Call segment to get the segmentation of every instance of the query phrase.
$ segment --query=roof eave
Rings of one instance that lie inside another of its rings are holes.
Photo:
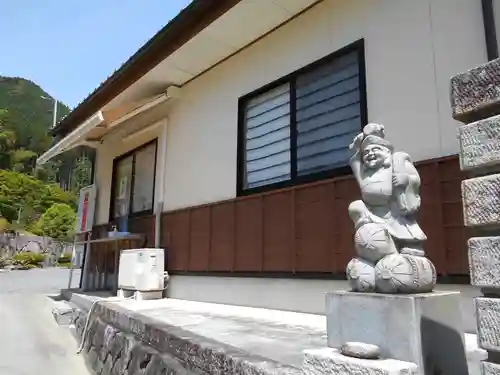
[[[52,135],[65,135],[72,131],[76,126],[98,111],[118,95],[139,79],[164,59],[174,52],[218,18],[242,0],[194,0],[145,44],[117,70],[52,129]]]

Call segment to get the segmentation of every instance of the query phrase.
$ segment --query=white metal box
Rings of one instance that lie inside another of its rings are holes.
[[[164,289],[164,280],[165,276],[164,269],[164,249],[154,248],[145,248],[143,249],[131,249],[123,250],[120,255],[118,279],[118,288],[121,289],[139,291],[159,291]]]

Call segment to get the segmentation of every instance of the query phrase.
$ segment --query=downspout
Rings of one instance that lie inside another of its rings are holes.
[[[481,0],[483,21],[485,38],[486,49],[488,62],[489,61],[499,58],[495,20],[493,0]]]
[[[159,181],[158,186],[157,202],[155,216],[155,248],[159,248],[161,240],[161,217],[163,210],[164,200],[165,178],[166,161],[167,141],[167,136],[168,118],[163,118],[161,126],[161,133],[159,141],[158,154],[157,160],[158,168],[158,174],[157,176]]]

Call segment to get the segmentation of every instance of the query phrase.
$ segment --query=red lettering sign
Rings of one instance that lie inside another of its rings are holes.
[[[86,230],[86,226],[87,212],[88,206],[89,194],[87,191],[84,196],[83,206],[82,213],[81,227],[80,229],[81,231],[85,231]]]

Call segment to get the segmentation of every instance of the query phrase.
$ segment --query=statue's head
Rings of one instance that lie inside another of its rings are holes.
[[[385,139],[384,126],[377,124],[367,124],[363,130],[364,136],[361,145],[361,155],[363,163],[367,167],[376,169],[381,167],[387,165],[393,151],[393,147],[390,142]]]
[[[369,168],[379,168],[387,164],[385,163],[390,157],[392,153],[390,149],[384,146],[379,145],[375,144],[370,144],[362,148],[362,157],[364,165]]]

